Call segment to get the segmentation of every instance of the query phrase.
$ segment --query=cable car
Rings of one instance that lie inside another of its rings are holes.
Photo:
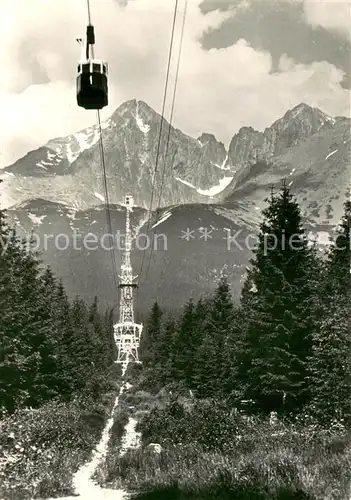
[[[93,46],[95,42],[94,27],[90,25],[87,28],[87,33],[86,50],[84,55],[84,47],[83,47],[81,60],[77,67],[77,105],[88,110],[99,110],[108,105],[108,64],[100,60],[94,59],[93,52]],[[82,39],[77,39],[78,42],[82,44]]]

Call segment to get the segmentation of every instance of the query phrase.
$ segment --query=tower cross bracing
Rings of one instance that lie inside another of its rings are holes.
[[[125,242],[123,253],[119,286],[120,290],[119,313],[119,322],[114,325],[114,335],[115,341],[118,351],[117,363],[125,364],[131,361],[140,363],[138,353],[143,325],[135,323],[134,318],[133,293],[137,285],[135,281],[137,277],[133,275],[131,263],[132,238],[130,226],[130,213],[133,208],[133,198],[129,195],[125,197],[124,203],[126,210]]]

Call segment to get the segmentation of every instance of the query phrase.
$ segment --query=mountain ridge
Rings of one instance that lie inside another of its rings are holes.
[[[302,142],[312,135],[323,125],[332,126],[339,119],[330,117],[316,108],[301,103],[290,110],[261,133],[248,126],[243,127],[233,136],[228,149],[214,135],[205,132],[196,139],[171,126],[169,146],[165,159],[166,146],[170,127],[166,119],[163,123],[154,201],[162,206],[183,203],[194,203],[211,202],[218,199],[218,193],[224,194],[238,185],[257,160],[271,158],[277,151],[294,143]],[[41,197],[83,209],[93,206],[105,201],[102,188],[103,184],[100,161],[99,138],[97,126],[92,126],[65,137],[52,139],[43,146],[30,152],[0,173],[5,182],[5,207],[30,198]],[[136,203],[145,208],[149,206],[152,192],[152,182],[155,166],[161,116],[144,102],[134,99],[121,104],[102,125],[110,201],[114,203],[121,203],[127,190],[132,192]]]
[[[135,207],[131,214],[132,233],[134,238],[131,255],[134,274],[140,274],[137,307],[145,312],[150,308],[154,300],[162,299],[168,308],[180,307],[187,298],[196,298],[213,290],[217,279],[223,271],[228,276],[234,295],[238,295],[253,251],[245,242],[248,235],[257,235],[260,218],[255,214],[243,209],[240,203],[232,201],[225,204],[190,204],[167,207],[151,214],[145,209]],[[19,234],[27,240],[34,237],[36,249],[42,252],[43,263],[51,268],[63,281],[70,298],[78,294],[87,300],[91,300],[96,293],[100,296],[102,304],[111,306],[117,299],[112,272],[110,251],[102,245],[103,238],[108,232],[105,209],[103,205],[86,210],[70,209],[63,205],[43,201],[39,203],[35,200],[25,205],[7,210],[9,222],[16,225]],[[307,220],[303,220],[309,235],[318,237],[321,250],[328,242],[328,238],[335,228],[331,225],[312,224]],[[110,207],[113,234],[121,234],[123,239],[125,227],[125,207],[114,205]],[[96,247],[85,245],[83,239],[89,235],[96,236]],[[114,255],[117,268],[121,265],[122,249],[117,247]],[[150,242],[144,253],[145,238],[136,239],[138,235],[147,235]],[[238,244],[230,241],[232,235]]]

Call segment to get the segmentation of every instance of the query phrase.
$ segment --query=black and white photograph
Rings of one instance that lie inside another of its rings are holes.
[[[351,500],[351,0],[0,0],[0,500]]]

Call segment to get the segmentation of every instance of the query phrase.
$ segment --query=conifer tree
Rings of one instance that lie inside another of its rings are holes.
[[[349,199],[344,202],[344,212],[335,242],[332,243],[329,250],[326,269],[327,279],[329,294],[343,294],[349,296],[351,287],[351,276],[350,272],[351,258],[351,234],[350,230],[351,224],[351,202]]]
[[[191,298],[185,305],[176,332],[175,338],[173,344],[173,369],[175,380],[184,382],[186,386],[191,387],[192,383],[194,364],[194,358],[197,347],[197,340],[196,342],[198,327],[194,303]]]
[[[234,309],[229,284],[226,277],[222,277],[214,294],[207,312],[205,322],[202,326],[202,336],[199,348],[197,350],[197,354],[195,367],[194,382],[199,395],[203,397],[220,396],[226,391],[227,379],[230,372],[229,357],[228,348],[229,350],[230,336],[234,315]]]
[[[94,356],[97,367],[101,369],[106,366],[106,356],[107,356],[105,332],[104,332],[102,319],[100,316],[98,306],[98,299],[96,295],[89,309],[89,329],[91,341],[92,345],[94,346],[95,356]]]
[[[58,377],[55,361],[55,335],[43,289],[43,283],[40,278],[38,257],[22,242],[18,238],[14,230],[8,232],[6,252],[3,257],[3,261],[8,279],[1,290],[3,311],[0,330],[1,332],[3,349],[0,363],[2,400],[6,402],[5,406],[11,411],[18,407],[25,405],[36,406],[58,395]]]
[[[175,377],[175,370],[172,361],[173,361],[172,354],[174,351],[174,345],[176,333],[176,322],[173,315],[164,315],[161,327],[160,337],[159,337],[156,360],[157,364],[156,366],[157,374],[157,378],[165,384],[172,382]]]
[[[15,296],[17,290],[15,282],[12,275],[13,268],[8,247],[12,234],[6,220],[5,212],[0,209],[0,242],[1,246],[0,253],[0,407],[4,408],[10,411],[14,410],[18,399],[23,396],[20,392],[21,381],[25,370],[23,363],[25,358],[21,353],[21,345],[18,339],[14,338],[12,325],[15,315],[16,302],[14,302]]]
[[[152,366],[155,361],[155,352],[157,348],[157,342],[160,336],[161,326],[161,321],[163,313],[157,301],[153,305],[149,316],[147,319],[145,331],[142,336],[140,343],[140,353],[145,366]]]
[[[106,309],[104,316],[104,329],[107,348],[107,361],[108,365],[112,365],[117,358],[117,353],[118,355],[116,344],[114,338],[114,322],[113,309]]]
[[[49,268],[42,270],[38,256],[32,249],[31,243],[27,244],[18,238],[15,230],[9,228],[4,212],[0,210],[0,311],[0,407],[12,412],[17,408],[28,406],[37,407],[53,398],[69,399],[82,390],[93,389],[95,383],[95,396],[99,397],[100,387],[95,381],[106,373],[111,357],[110,340],[112,316],[108,318],[109,324],[107,329],[97,309],[96,299],[88,312],[85,302],[76,299],[71,307],[62,284],[57,281]]]
[[[310,379],[312,388],[311,409],[319,421],[328,424],[332,419],[343,420],[350,426],[351,422],[350,387],[351,380],[350,341],[351,307],[350,299],[351,285],[350,265],[351,261],[350,241],[351,204],[348,199],[344,206],[345,211],[335,240],[330,247],[325,268],[324,285],[321,291],[322,307],[322,319],[320,329],[315,331],[313,337],[313,354],[310,359]]]
[[[284,183],[278,195],[271,194],[268,207],[263,211],[264,219],[260,227],[259,242],[254,252],[248,277],[249,286],[244,287],[245,293],[242,297],[243,311],[246,319],[245,328],[245,339],[239,371],[245,399],[254,401],[262,412],[278,411],[287,413],[297,411],[308,401],[310,396],[307,381],[307,364],[312,344],[311,334],[316,326],[316,321],[314,306],[314,297],[318,290],[320,267],[315,248],[309,246],[306,235],[302,227],[299,207]]]

